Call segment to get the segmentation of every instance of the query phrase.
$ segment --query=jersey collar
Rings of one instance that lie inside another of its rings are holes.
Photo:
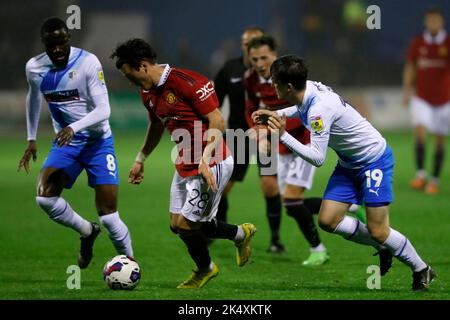
[[[423,35],[424,41],[428,44],[436,44],[441,45],[444,41],[447,35],[446,31],[444,30],[440,30],[436,36],[434,38],[429,32],[425,31]]]
[[[270,85],[272,85],[272,78],[270,77],[269,79],[265,79],[265,78],[259,75],[258,74],[259,80],[259,82],[262,84],[266,84],[266,83]]]
[[[312,100],[312,93],[310,81],[307,81],[306,83],[306,87],[302,102],[299,104],[297,104],[298,109],[301,110],[305,109],[306,108],[311,104]]]
[[[165,84],[165,82],[166,82],[171,70],[172,70],[169,64],[162,64],[159,66],[164,66],[164,69],[159,81],[159,84],[158,82],[157,87],[159,87]]]

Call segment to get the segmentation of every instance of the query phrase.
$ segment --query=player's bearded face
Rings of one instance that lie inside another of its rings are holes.
[[[68,62],[70,54],[70,36],[64,29],[60,29],[53,32],[44,34],[42,40],[45,46],[46,52],[53,64],[57,67],[61,68],[66,66]]]

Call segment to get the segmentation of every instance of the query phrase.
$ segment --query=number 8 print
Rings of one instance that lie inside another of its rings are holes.
[[[115,160],[114,156],[112,154],[108,154],[106,157],[107,165],[108,170],[111,171],[115,171],[116,167]]]
[[[375,186],[376,188],[380,187],[383,177],[383,172],[379,169],[374,169],[373,171],[369,170],[365,171],[366,179],[366,184],[367,188],[371,188],[371,180],[374,180],[375,182]]]

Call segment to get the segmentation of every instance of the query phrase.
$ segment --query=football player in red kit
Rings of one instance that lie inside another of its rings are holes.
[[[439,178],[441,171],[444,157],[445,145],[445,137],[449,134],[450,113],[450,38],[444,29],[444,18],[442,12],[437,9],[429,9],[425,14],[425,33],[413,39],[407,54],[407,61],[404,69],[403,82],[403,104],[411,107],[412,120],[414,127],[416,163],[417,170],[415,179],[411,181],[411,188],[420,190],[424,189],[427,194],[436,194],[439,190]],[[434,167],[430,178],[428,180],[425,165],[425,140],[427,131],[435,135]]]
[[[176,171],[173,177],[170,194],[170,228],[186,244],[189,253],[197,267],[189,278],[180,284],[177,288],[200,288],[218,274],[218,268],[210,258],[206,238],[234,240],[237,250],[236,258],[238,266],[242,266],[247,262],[250,255],[250,241],[256,230],[253,224],[232,225],[215,219],[220,198],[233,170],[233,160],[222,138],[224,127],[224,119],[218,109],[218,100],[212,83],[205,77],[195,72],[171,67],[167,64],[157,64],[155,50],[142,39],[132,39],[117,47],[111,58],[117,58],[116,67],[132,82],[141,88],[142,101],[148,111],[150,120],[144,143],[130,171],[129,182],[133,184],[140,184],[144,177],[144,162],[158,144],[165,128],[169,131],[178,148],[178,157],[176,161]]]
[[[322,198],[304,198],[304,191],[311,188],[316,168],[290,151],[286,146],[280,143],[277,170],[275,175],[264,175],[260,172],[262,190],[267,202],[269,223],[272,235],[269,251],[274,252],[284,251],[284,247],[280,241],[279,233],[281,218],[280,192],[288,215],[294,218],[310,246],[310,256],[302,264],[306,266],[320,265],[330,260],[325,247],[321,241],[312,214],[319,212]],[[251,117],[253,112],[259,109],[277,110],[289,106],[289,102],[278,98],[270,76],[270,67],[277,57],[277,47],[274,38],[268,35],[252,39],[248,44],[248,54],[253,68],[247,73],[244,84],[246,91],[246,115],[249,126],[255,127]],[[305,145],[309,144],[310,133],[302,124],[299,118],[292,118],[287,120],[287,130]],[[271,136],[264,130],[258,129],[258,154],[266,154]]]

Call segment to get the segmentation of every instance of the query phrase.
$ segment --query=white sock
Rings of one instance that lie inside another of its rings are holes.
[[[241,225],[238,225],[238,230],[234,239],[235,242],[239,242],[243,240],[245,238],[245,234],[243,230]]]
[[[436,185],[439,185],[439,178],[437,177],[432,177],[430,180],[430,182]]]
[[[387,248],[392,252],[392,254],[402,262],[411,267],[414,273],[427,267],[426,263],[420,258],[415,249],[407,238],[403,235],[394,229],[390,228],[390,232],[388,237],[383,244]]]
[[[422,169],[421,170],[417,170],[416,174],[416,178],[418,178],[425,179],[427,175],[426,170]]]
[[[326,251],[326,247],[321,243],[319,245],[315,247],[311,247],[310,250],[310,252],[324,252]]]
[[[339,223],[334,232],[342,236],[347,240],[366,245],[372,246],[379,250],[383,248],[383,246],[372,238],[365,224],[354,218],[349,216],[344,216],[343,220]]]
[[[64,199],[60,197],[45,197],[37,196],[36,199],[37,204],[45,211],[52,220],[63,225],[71,228],[79,233],[83,237],[90,235],[92,231],[92,226],[90,222],[86,220],[76,213]]]
[[[348,212],[353,213],[357,212],[357,211],[359,207],[359,205],[355,204],[351,204],[348,210]]]
[[[110,214],[99,216],[99,220],[108,232],[110,238],[113,244],[116,249],[117,253],[124,254],[128,256],[133,257],[133,253],[131,237],[128,228],[120,218],[118,211]]]

